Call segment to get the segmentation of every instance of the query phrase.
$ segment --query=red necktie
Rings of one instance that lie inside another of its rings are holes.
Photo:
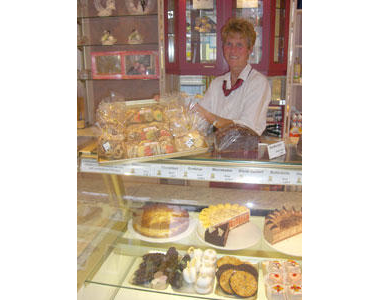
[[[224,80],[223,85],[223,91],[226,97],[234,90],[240,87],[244,81],[245,80],[238,78],[234,86],[231,87],[231,89],[227,89],[226,86],[226,80]]]

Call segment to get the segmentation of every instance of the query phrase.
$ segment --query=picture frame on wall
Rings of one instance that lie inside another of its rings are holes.
[[[123,54],[123,58],[125,67],[124,78],[149,79],[158,78],[159,73],[158,64],[158,57],[157,52],[153,51],[131,51]]]
[[[92,52],[91,57],[92,67],[91,65],[93,79],[159,79],[158,54],[156,51],[113,51],[111,52]]]

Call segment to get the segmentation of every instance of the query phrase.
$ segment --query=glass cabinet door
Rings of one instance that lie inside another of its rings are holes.
[[[186,61],[190,63],[208,63],[212,64],[215,63],[217,56],[217,35],[216,31],[217,21],[216,2],[215,0],[205,1],[200,1],[186,0],[186,7],[185,15],[186,19],[186,39],[185,43],[186,51]]]
[[[263,15],[264,7],[263,0],[243,1],[233,0],[233,4],[232,15],[234,17],[243,18],[249,20],[253,24],[256,34],[256,39],[252,54],[249,59],[249,64],[260,64],[262,56],[263,40]]]

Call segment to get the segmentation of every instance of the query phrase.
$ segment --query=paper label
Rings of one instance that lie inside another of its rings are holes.
[[[109,143],[110,142],[107,142],[102,145],[106,153],[107,152],[109,151],[111,147]]]
[[[193,0],[193,9],[213,9],[213,0]]]
[[[210,176],[210,169],[209,167],[197,166],[187,166],[183,168],[183,172],[184,172],[180,177],[184,178],[184,179],[203,180],[209,180]]]
[[[271,159],[284,155],[286,152],[285,148],[285,144],[284,141],[280,141],[280,142],[272,144],[267,146],[268,151],[269,159]]]
[[[237,8],[257,8],[258,6],[258,0],[237,0]]]

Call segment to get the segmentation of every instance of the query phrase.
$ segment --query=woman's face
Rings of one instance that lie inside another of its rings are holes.
[[[246,66],[249,57],[252,52],[252,49],[249,49],[248,46],[247,39],[243,37],[238,33],[236,33],[228,36],[223,46],[223,54],[230,68],[230,71],[240,71]]]

